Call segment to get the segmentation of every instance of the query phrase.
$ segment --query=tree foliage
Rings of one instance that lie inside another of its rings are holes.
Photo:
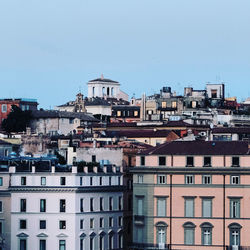
[[[26,129],[30,124],[30,122],[32,118],[32,112],[29,110],[23,111],[18,107],[16,105],[12,105],[12,109],[7,118],[3,120],[2,125],[2,129],[6,131],[6,132],[10,134],[12,132],[21,132],[26,131]]]

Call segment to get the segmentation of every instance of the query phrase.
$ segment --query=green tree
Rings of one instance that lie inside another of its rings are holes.
[[[29,110],[23,111],[18,107],[16,105],[12,105],[12,109],[7,118],[3,120],[2,125],[2,129],[8,133],[9,134],[12,132],[21,132],[26,131],[26,129],[30,124],[30,122],[32,118],[32,112]]]

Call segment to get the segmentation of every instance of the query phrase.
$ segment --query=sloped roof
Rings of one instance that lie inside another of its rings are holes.
[[[151,149],[146,150],[141,153],[143,155],[249,155],[250,151],[248,148],[248,143],[240,141],[207,141],[173,141],[171,142],[167,142]]]
[[[88,81],[91,82],[105,82],[103,83],[108,82],[115,83],[119,83],[119,82],[111,80],[112,79],[102,78],[98,78],[96,79]]]
[[[153,137],[166,137],[173,131],[169,130],[140,130],[136,129],[138,130],[132,130],[114,131],[111,132],[107,131],[106,133],[111,136],[125,137],[130,138],[136,138]]]

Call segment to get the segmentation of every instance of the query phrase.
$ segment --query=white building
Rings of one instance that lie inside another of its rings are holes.
[[[98,97],[103,98],[108,97],[106,98],[111,98],[122,99],[126,101],[128,101],[129,98],[127,94],[124,92],[120,90],[120,84],[119,82],[108,79],[105,79],[102,74],[101,77],[93,80],[91,80],[87,83],[88,87],[88,98]]]
[[[41,250],[70,250],[123,249],[123,237],[122,233],[123,225],[123,185],[122,174],[119,168],[111,166],[97,167],[85,167],[81,169],[76,167],[64,169],[52,166],[49,171],[38,170],[33,166],[32,171],[20,172],[20,168],[10,167],[11,177],[11,184],[10,188],[11,196],[11,249],[16,250],[38,249]]]

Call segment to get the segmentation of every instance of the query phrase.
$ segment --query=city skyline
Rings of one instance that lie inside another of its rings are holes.
[[[248,26],[250,19],[247,11],[250,6],[248,1],[200,1],[160,1],[156,3],[150,1],[124,2],[109,1],[104,3],[100,1],[74,1],[70,4],[65,1],[56,1],[52,3],[48,1],[37,3],[12,1],[0,3],[0,28],[2,36],[1,43],[0,77],[1,93],[0,98],[16,98],[20,97],[37,98],[41,108],[51,108],[74,99],[80,87],[85,97],[87,93],[87,82],[98,77],[103,73],[104,77],[119,81],[123,90],[131,96],[135,93],[136,97],[140,97],[144,91],[149,95],[159,91],[162,86],[169,86],[179,94],[183,94],[183,87],[192,86],[196,89],[204,89],[207,82],[215,83],[226,82],[226,96],[237,96],[240,101],[250,96],[248,88],[250,78],[248,45],[250,41],[250,32]]]

